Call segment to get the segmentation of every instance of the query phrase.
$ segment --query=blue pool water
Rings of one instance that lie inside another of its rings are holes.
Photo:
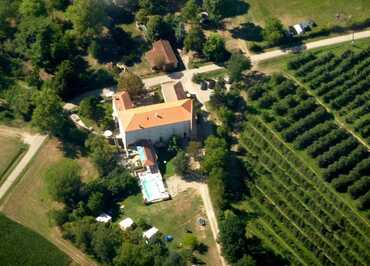
[[[137,150],[139,154],[140,159],[142,162],[146,160],[145,151],[144,152],[144,147],[140,146],[137,146]]]

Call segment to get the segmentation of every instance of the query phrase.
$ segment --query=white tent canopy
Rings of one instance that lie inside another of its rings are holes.
[[[113,218],[109,215],[105,213],[103,213],[99,215],[96,219],[96,221],[104,223],[107,223],[111,221],[112,219]]]
[[[120,222],[119,223],[119,227],[120,225],[121,230],[126,230],[131,227],[134,223],[134,221],[130,218],[129,217],[124,219]]]
[[[143,237],[149,240],[150,240],[157,234],[159,230],[155,227],[153,227],[143,233]]]

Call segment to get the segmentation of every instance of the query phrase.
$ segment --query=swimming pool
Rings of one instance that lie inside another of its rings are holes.
[[[146,159],[144,147],[140,146],[137,146],[137,150],[141,161],[144,162]]]
[[[161,175],[157,173],[155,174],[153,174],[149,173],[145,175],[140,177],[141,181],[142,192],[145,200],[148,202],[154,202],[163,200],[169,198],[169,195],[164,186],[164,184]]]

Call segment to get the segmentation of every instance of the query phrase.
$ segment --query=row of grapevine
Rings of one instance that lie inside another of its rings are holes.
[[[308,85],[310,89],[336,112],[343,117],[345,122],[351,125],[358,134],[370,144],[370,119],[369,115],[370,91],[370,47],[359,52],[355,53],[349,50],[338,56],[331,53],[315,55],[310,53],[300,56],[288,63],[288,69],[294,72],[302,81]]]
[[[353,221],[352,215],[344,216],[345,211],[339,210],[343,204],[337,204],[337,196],[323,189],[322,182],[315,174],[315,181],[322,183],[318,186],[312,184],[311,173],[306,175],[298,170],[299,165],[284,156],[286,155],[281,142],[277,141],[275,146],[268,142],[276,139],[271,136],[266,136],[266,132],[260,132],[255,126],[253,121],[249,120],[244,132],[239,140],[247,152],[247,156],[255,169],[265,178],[261,177],[256,182],[257,189],[253,191],[253,200],[259,202],[251,204],[252,209],[261,214],[263,218],[280,236],[285,237],[283,229],[276,228],[276,223],[280,222],[297,238],[291,242],[293,251],[295,246],[301,247],[302,243],[305,249],[300,253],[305,254],[304,259],[307,265],[317,264],[312,259],[312,255],[306,255],[307,251],[312,252],[322,265],[366,265],[370,260],[370,256],[362,256],[366,249],[366,245],[370,244],[366,236],[369,231],[369,227],[361,222]],[[265,218],[268,209],[269,219]],[[330,200],[334,195],[335,201]],[[360,231],[365,228],[365,232]],[[298,240],[301,244],[297,245]]]
[[[355,170],[357,166],[370,157],[369,153],[364,146],[357,141],[353,136],[342,129],[338,127],[331,115],[320,105],[316,102],[315,98],[307,94],[303,88],[296,86],[293,82],[280,77],[274,77],[262,85],[258,84],[248,89],[248,94],[252,91],[250,98],[263,113],[266,121],[270,122],[273,127],[280,133],[284,140],[293,144],[295,148],[305,150],[322,170],[321,171],[323,178],[328,181],[333,181],[336,188],[342,192],[348,190],[354,183],[366,185],[361,189],[355,189],[356,193],[350,193],[351,197],[355,199],[359,199],[359,208],[366,209],[368,205],[368,201],[367,192],[369,191],[366,180],[368,174],[364,173],[360,175]],[[358,56],[350,62],[359,61]]]

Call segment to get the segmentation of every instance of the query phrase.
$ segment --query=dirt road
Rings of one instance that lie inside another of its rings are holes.
[[[166,181],[169,192],[174,198],[177,194],[190,188],[194,189],[200,193],[208,219],[208,225],[209,223],[214,238],[216,242],[217,251],[218,251],[222,266],[227,266],[227,263],[221,254],[221,247],[217,241],[219,230],[216,216],[213,207],[209,193],[208,185],[206,183],[202,183],[193,181],[184,181],[181,177],[177,176],[172,176]]]
[[[2,199],[11,187],[18,177],[23,171],[34,156],[40,148],[43,143],[48,136],[37,134],[32,135],[26,132],[20,131],[19,129],[15,129],[7,127],[0,127],[0,134],[12,136],[20,136],[26,144],[30,145],[29,146],[27,151],[20,161],[12,171],[4,182],[0,188],[0,199]]]

